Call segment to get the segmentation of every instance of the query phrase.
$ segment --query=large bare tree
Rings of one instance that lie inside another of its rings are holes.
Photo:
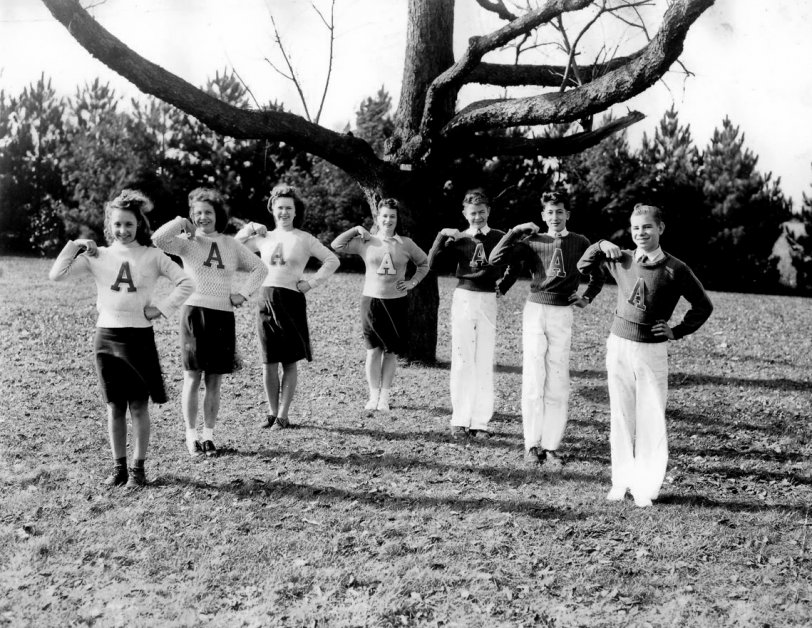
[[[715,0],[668,0],[655,34],[650,34],[640,12],[654,4],[651,0],[540,0],[506,4],[504,0],[408,0],[406,55],[394,132],[383,155],[377,155],[363,139],[333,131],[294,113],[240,109],[224,103],[137,54],[99,24],[76,0],[42,0],[54,16],[88,52],[141,89],[197,118],[214,131],[231,137],[281,141],[331,162],[351,175],[360,185],[373,208],[380,197],[398,196],[408,209],[405,217],[420,243],[425,245],[436,226],[431,219],[442,184],[443,165],[461,154],[499,155],[504,154],[559,156],[579,152],[644,117],[635,111],[593,130],[592,116],[649,88],[677,61],[690,27]],[[607,45],[588,63],[582,63],[579,42],[588,29],[602,19],[616,19],[645,33],[647,43],[623,56],[607,53],[618,49]],[[413,358],[434,361],[438,297],[436,281],[424,281],[412,297],[413,338],[411,344]],[[489,33],[470,38],[468,47],[458,59],[453,54],[453,28],[456,2],[476,2],[482,10],[494,13],[505,24]],[[460,88],[471,83],[506,87],[534,86],[535,95],[485,100],[458,107]],[[582,131],[563,137],[518,137],[488,131],[581,121]],[[552,32],[563,63],[556,65],[518,63],[521,50],[543,45]],[[515,63],[506,64],[483,61],[484,56],[511,46],[516,50]],[[571,31],[564,27],[564,16],[582,19],[569,21],[580,26]]]

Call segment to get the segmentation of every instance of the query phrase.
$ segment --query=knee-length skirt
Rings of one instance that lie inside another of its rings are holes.
[[[264,363],[290,363],[305,359],[312,362],[312,353],[306,311],[306,302],[304,293],[284,288],[267,286],[262,288],[257,317],[258,333],[261,351]]]
[[[212,374],[227,374],[236,370],[236,338],[234,313],[197,306],[184,305],[181,312],[180,321],[181,351],[184,369],[188,371],[202,371]]]
[[[167,397],[152,327],[145,328],[96,328],[94,345],[96,368],[103,398],[105,402],[123,403],[151,398],[154,403],[166,403]]]
[[[406,343],[408,335],[408,297],[400,297],[392,299],[381,299],[373,297],[362,296],[361,305],[361,315],[364,340],[367,349],[381,348],[385,351],[401,355],[405,352]]]

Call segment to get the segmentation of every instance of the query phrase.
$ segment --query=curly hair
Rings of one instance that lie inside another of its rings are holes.
[[[568,212],[570,209],[570,201],[568,193],[562,189],[557,189],[549,192],[544,192],[541,197],[541,203],[542,207],[549,205],[553,205],[562,204]]]
[[[209,204],[213,209],[215,213],[215,229],[218,233],[222,233],[228,224],[229,219],[229,215],[224,196],[214,189],[205,187],[200,187],[192,190],[188,195],[189,215],[191,220],[193,206],[195,202],[203,202]]]
[[[137,225],[135,240],[143,246],[153,246],[151,239],[151,229],[146,215],[154,208],[152,201],[140,191],[131,189],[124,189],[112,200],[105,205],[104,216],[104,236],[109,245],[115,241],[110,224],[111,217],[113,210],[122,210],[131,212],[135,216]]]
[[[293,186],[286,184],[278,184],[272,188],[267,205],[268,212],[273,214],[273,205],[276,200],[280,198],[289,198],[293,200],[295,212],[292,223],[294,228],[300,228],[304,221],[305,215],[305,207],[304,203],[299,196],[297,189]]]

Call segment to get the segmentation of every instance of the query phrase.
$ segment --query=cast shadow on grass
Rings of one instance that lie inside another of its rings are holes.
[[[701,427],[699,434],[719,435],[724,438],[730,437],[731,430],[741,433],[743,431],[772,432],[777,436],[783,435],[784,430],[779,426],[767,424],[758,424],[742,421],[736,418],[730,417],[726,419],[717,415],[710,417],[704,414],[686,412],[677,406],[666,410],[666,416],[669,426],[679,423]],[[675,427],[678,431],[683,428]]]
[[[433,471],[432,477],[440,477],[440,474],[452,471],[479,475],[483,478],[511,486],[519,486],[542,482],[548,485],[568,481],[605,484],[608,479],[594,473],[586,473],[565,468],[557,473],[545,472],[542,465],[537,469],[529,469],[523,466],[522,456],[517,455],[514,460],[507,461],[514,466],[501,467],[478,465],[457,465],[390,454],[361,454],[351,453],[344,456],[305,451],[294,451],[262,449],[256,455],[272,459],[285,458],[305,463],[322,462],[329,465],[342,466],[350,465],[372,470],[390,470],[397,471],[418,468]],[[443,483],[455,484],[453,479],[442,479]]]
[[[383,491],[370,492],[332,487],[315,486],[284,481],[233,480],[227,484],[214,484],[179,476],[167,475],[153,481],[151,486],[158,487],[185,486],[191,489],[226,492],[235,496],[248,499],[257,497],[258,491],[263,491],[263,497],[294,498],[309,502],[315,498],[329,503],[350,503],[355,502],[396,511],[413,511],[417,508],[424,508],[434,511],[442,507],[470,512],[479,511],[494,511],[525,516],[542,520],[552,519],[566,521],[583,518],[583,514],[570,509],[561,509],[533,500],[493,500],[485,498],[450,498],[426,496],[399,496]]]
[[[765,379],[759,379],[732,377],[714,375],[694,374],[676,372],[668,374],[669,388],[679,388],[695,386],[712,385],[726,387],[738,387],[805,392],[809,390],[810,385],[808,381],[794,380],[785,378]]]
[[[699,466],[689,463],[685,465],[685,470],[698,476],[714,477],[718,476],[724,479],[744,479],[770,483],[786,480],[795,485],[812,486],[812,476],[802,474],[792,471],[780,472],[763,470],[743,469],[739,467],[733,467],[721,465],[707,465]],[[766,486],[763,488],[770,488]]]
[[[759,504],[754,501],[739,501],[714,499],[701,494],[684,495],[676,494],[663,494],[655,504],[665,506],[680,506],[709,508],[717,508],[733,512],[751,512],[780,511],[788,513],[801,513],[808,511],[808,506],[801,504],[775,503],[771,504]]]

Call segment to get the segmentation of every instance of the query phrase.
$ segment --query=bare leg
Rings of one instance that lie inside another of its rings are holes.
[[[381,388],[378,402],[377,409],[385,412],[389,412],[389,397],[390,391],[395,374],[397,365],[397,354],[389,352],[384,352],[381,365]]]
[[[219,411],[220,401],[220,394],[222,374],[213,374],[205,373],[205,384],[204,407],[203,411],[205,427],[213,430],[215,426]]]
[[[199,404],[198,398],[202,373],[201,371],[194,370],[184,371],[184,378],[182,392],[182,411],[185,424],[187,430],[195,430]]]
[[[381,385],[381,379],[382,361],[384,353],[380,347],[367,350],[365,369],[366,376],[369,388],[369,400],[365,407],[368,411],[376,409],[379,397]]]
[[[108,433],[112,455],[115,460],[122,458],[126,458],[126,439],[127,435],[126,412],[127,407],[126,404],[118,404],[114,402],[107,403]]]
[[[133,426],[133,460],[143,460],[146,458],[150,435],[150,419],[147,399],[135,401],[130,401],[129,405]]]
[[[292,403],[298,380],[298,371],[297,362],[283,363],[283,373],[282,378],[279,411],[278,417],[281,419],[287,419],[289,409]]]
[[[263,366],[263,382],[270,413],[273,416],[278,416],[279,412],[279,401],[280,385],[278,369],[280,363],[265,363]]]

